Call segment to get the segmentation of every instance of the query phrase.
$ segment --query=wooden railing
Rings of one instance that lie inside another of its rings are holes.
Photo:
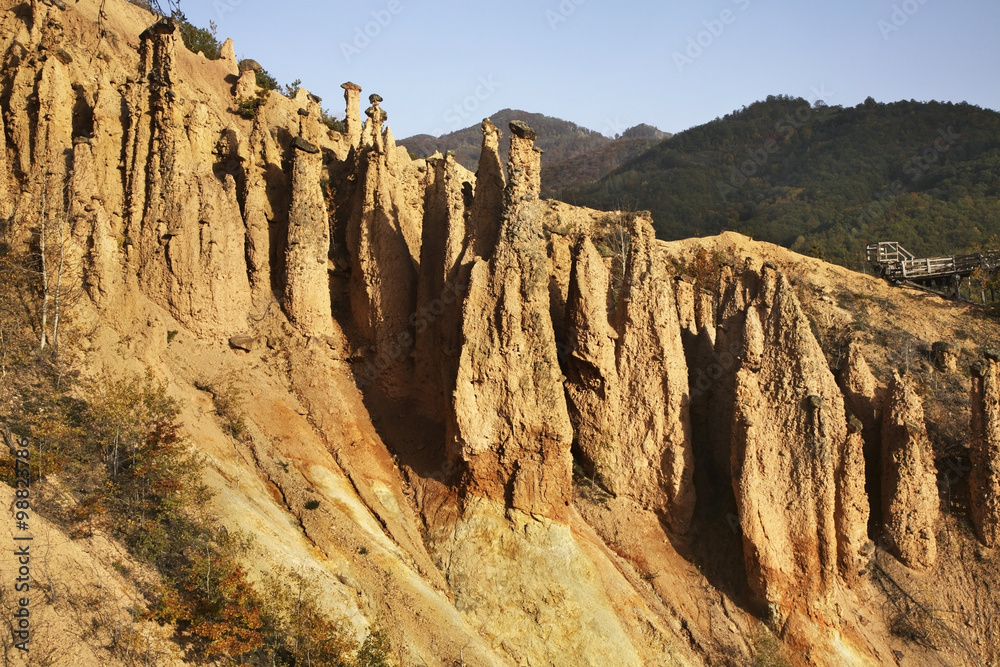
[[[867,258],[869,262],[876,264],[884,264],[894,262],[913,260],[914,256],[903,248],[898,242],[880,242],[876,244],[872,244],[867,247]]]
[[[989,252],[929,258],[916,258],[896,242],[881,242],[867,246],[867,257],[869,262],[879,267],[882,276],[894,280],[922,280],[937,279],[950,276],[960,277],[969,275],[978,269],[991,273],[1000,269],[1000,252],[993,251]]]

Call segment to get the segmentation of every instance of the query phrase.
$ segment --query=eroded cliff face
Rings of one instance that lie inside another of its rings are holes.
[[[274,242],[281,236],[272,232],[272,225],[278,229],[287,229],[288,195],[287,179],[282,167],[283,153],[276,144],[269,131],[264,115],[254,118],[253,126],[246,149],[246,165],[242,199],[243,203],[243,215],[246,237],[246,251],[247,265],[255,316],[273,301],[274,281],[282,279],[284,253],[279,251],[279,243]],[[280,249],[284,249],[284,239],[281,240]]]
[[[885,535],[892,551],[910,568],[921,570],[934,566],[937,556],[936,525],[939,519],[940,503],[937,492],[935,467],[925,424],[922,402],[906,379],[896,374],[886,393],[882,430],[882,510]]]
[[[230,172],[214,173],[211,157],[223,135],[218,129],[221,122],[204,102],[183,99],[176,87],[178,75],[175,66],[176,28],[170,20],[161,20],[140,35],[140,67],[138,80],[126,86],[125,99],[128,109],[130,130],[126,145],[126,216],[125,227],[128,262],[134,264],[141,287],[149,297],[168,308],[177,320],[202,333],[234,334],[245,328],[249,307],[249,284],[244,256],[243,223],[237,201],[236,179]]]
[[[869,508],[881,517],[902,562],[917,568],[933,567],[937,495],[919,401],[900,379],[885,393],[857,345],[850,347],[838,386],[788,275],[753,258],[722,268],[719,286],[675,276],[647,216],[617,217],[621,259],[604,258],[602,215],[539,199],[540,160],[532,128],[515,121],[506,173],[498,155],[503,133],[484,120],[482,155],[475,176],[447,155],[414,160],[396,146],[378,94],[362,115],[360,86],[345,82],[346,132],[327,131],[314,95],[263,96],[252,120],[239,116],[237,102],[258,96],[253,62],[237,64],[231,42],[215,64],[184,50],[174,26],[125,3],[107,15],[109,38],[96,32],[102,3],[84,0],[71,7],[37,2],[3,5],[4,72],[0,79],[0,216],[10,219],[9,239],[34,253],[44,232],[66,249],[65,287],[85,294],[68,317],[94,328],[93,361],[117,372],[153,370],[185,405],[185,424],[203,452],[227,522],[260,534],[268,559],[292,558],[314,573],[360,633],[374,617],[387,618],[394,642],[414,664],[752,664],[762,617],[794,648],[793,664],[879,664],[890,658],[862,576],[875,549],[868,538]],[[973,504],[982,541],[997,542],[994,424],[997,362],[989,361],[974,380]],[[220,430],[201,386],[229,372],[247,384],[249,437],[235,444]],[[711,570],[721,561],[696,562],[691,543],[713,535],[714,522],[739,533],[750,597]],[[735,517],[716,516],[726,501],[735,506]],[[697,490],[697,467],[711,470]],[[574,482],[574,453],[584,473]]]
[[[866,486],[867,476],[867,466],[864,449],[863,424],[851,414],[847,424],[847,435],[839,463],[834,473],[837,486],[836,491],[835,522],[837,529],[837,543],[839,571],[847,584],[854,586],[865,572],[874,552],[874,543],[868,538],[868,526],[870,518],[870,501]]]
[[[293,322],[310,335],[329,336],[334,332],[328,274],[330,240],[328,215],[321,186],[323,166],[319,147],[300,136],[298,141],[293,141],[294,150],[292,184],[292,202],[288,226],[285,266],[285,311]]]
[[[80,76],[90,58],[85,49],[99,45],[100,37],[91,37],[96,44],[74,44],[75,55],[61,46],[66,19],[78,30],[92,7],[76,13],[39,2],[19,9],[29,29],[11,42],[5,56],[8,74],[5,113],[12,144],[4,153],[4,168],[13,152],[15,169],[3,172],[30,196],[14,198],[11,212],[22,231],[44,223],[52,239],[72,234],[79,252],[65,263],[68,284],[82,284],[96,304],[111,307],[125,290],[136,289],[168,310],[177,321],[199,334],[229,336],[246,331],[253,306],[263,309],[285,288],[285,248],[291,193],[285,186],[293,180],[283,165],[293,162],[290,140],[304,131],[319,140],[330,154],[343,152],[318,121],[318,107],[310,120],[300,123],[292,101],[272,97],[260,111],[253,132],[225,109],[226,83],[207,97],[197,87],[200,72],[186,82],[179,61],[189,62],[189,54],[178,55],[179,38],[172,20],[162,19],[140,33],[132,64],[106,55],[90,76]],[[324,239],[325,217],[319,209],[310,252],[322,260],[323,275],[329,243]],[[318,186],[323,168],[322,160],[309,171]],[[322,205],[324,196],[313,192],[310,206]],[[309,114],[305,100],[300,100],[302,113]],[[272,265],[275,269],[277,285],[272,284]],[[329,321],[318,326],[328,332]]]
[[[462,322],[463,341],[454,399],[456,452],[468,470],[463,481],[464,493],[506,500],[509,506],[531,514],[565,521],[571,497],[571,426],[565,400],[553,326],[549,315],[548,262],[540,227],[540,154],[534,147],[535,134],[529,127],[512,125],[511,152],[503,212],[497,243],[490,258],[477,260],[472,267]]]
[[[416,397],[430,416],[443,424],[449,415],[457,370],[460,346],[462,302],[468,282],[469,262],[462,263],[463,254],[472,241],[474,231],[467,228],[468,213],[467,209],[475,178],[450,156],[428,159],[425,187],[426,194],[421,249],[421,269],[418,281],[414,323],[415,331],[416,385],[421,388]]]
[[[875,378],[858,341],[854,340],[850,344],[841,366],[838,381],[844,396],[845,406],[849,415],[849,420],[856,420],[861,428],[859,433],[852,433],[852,447],[860,443],[864,466],[866,474],[862,476],[863,489],[868,498],[868,509],[865,513],[870,522],[874,520],[873,530],[881,523],[882,475],[882,413],[884,408],[886,388]]]
[[[835,588],[839,563],[855,569],[855,549],[861,548],[868,518],[858,510],[868,504],[863,492],[864,468],[857,437],[849,439],[842,396],[788,280],[773,267],[747,267],[740,280],[744,287],[730,293],[746,295],[741,360],[736,374],[731,456],[733,487],[739,511],[750,588],[779,617],[798,606],[823,605]]]
[[[567,384],[578,445],[597,478],[614,494],[627,496],[661,515],[673,531],[684,533],[689,527],[695,504],[687,371],[672,283],[663,266],[653,256],[654,233],[650,221],[636,216],[628,230],[631,242],[619,295],[612,295],[618,305],[608,321],[609,277],[601,257],[586,236],[578,243],[567,305]]]
[[[973,366],[972,392],[971,442],[970,447],[971,469],[970,484],[972,517],[979,538],[990,548],[995,548],[1000,542],[1000,362],[993,353]]]
[[[731,264],[721,266],[717,289],[718,299],[715,340],[713,345],[688,345],[688,358],[692,362],[691,384],[694,394],[692,411],[698,413],[704,432],[704,460],[715,468],[722,477],[730,477],[733,413],[736,399],[735,386],[738,363],[744,347],[743,334],[748,306],[756,293],[759,271],[749,257],[739,275]]]
[[[360,145],[354,153],[357,185],[354,195],[353,208],[346,232],[347,248],[351,263],[350,286],[350,303],[355,323],[372,346],[372,357],[366,381],[375,382],[394,398],[411,397],[414,370],[413,355],[415,318],[411,318],[416,306],[424,198],[420,172],[410,161],[404,149],[397,149],[388,128],[383,129],[385,112],[377,105],[374,94]],[[353,90],[347,89],[348,99],[354,101]]]
[[[840,371],[839,384],[843,391],[846,408],[862,422],[866,440],[874,443],[878,440],[885,397],[885,387],[881,385],[875,377],[857,341],[851,341]]]

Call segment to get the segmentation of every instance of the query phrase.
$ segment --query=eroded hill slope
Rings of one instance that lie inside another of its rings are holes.
[[[226,531],[255,537],[243,561],[255,581],[288,567],[319,585],[327,612],[360,640],[376,625],[387,631],[398,664],[742,665],[747,664],[989,664],[993,655],[995,556],[971,532],[964,503],[993,482],[967,483],[968,462],[990,459],[991,445],[966,454],[970,388],[962,370],[1000,330],[984,315],[734,235],[669,244],[655,242],[648,216],[602,213],[543,199],[535,130],[517,120],[504,129],[484,121],[478,173],[472,174],[449,156],[416,161],[395,144],[378,95],[362,114],[360,86],[345,82],[346,128],[342,135],[321,125],[318,99],[268,95],[250,121],[237,113],[237,101],[257,94],[253,69],[240,72],[229,45],[214,63],[184,51],[172,25],[125,3],[75,3],[3,3],[0,174],[5,260],[21,257],[59,275],[33,292],[62,297],[60,352],[86,376],[151,374],[181,406],[180,422],[214,496],[209,509]],[[69,556],[78,567],[134,572],[93,536],[78,536]],[[926,425],[902,420],[903,440],[884,415],[900,413],[886,384],[896,371],[911,388],[904,404],[922,400]],[[196,662],[182,625],[156,627],[159,662]],[[991,443],[994,382],[976,384],[978,442]],[[921,346],[943,339],[964,344],[959,364],[935,371]],[[56,657],[96,665],[116,654],[113,635],[87,654],[53,642]],[[903,538],[935,540],[937,556],[911,571]],[[142,581],[124,576],[108,594],[124,606],[142,605]],[[54,323],[38,309],[29,301],[24,337],[55,336]],[[219,399],[231,385],[243,395],[238,438]],[[4,423],[17,430],[23,402],[4,394]],[[88,618],[61,615],[66,631],[82,637]],[[62,570],[84,592],[99,584]],[[984,536],[992,513],[976,511]],[[501,141],[511,146],[506,166],[498,155]]]

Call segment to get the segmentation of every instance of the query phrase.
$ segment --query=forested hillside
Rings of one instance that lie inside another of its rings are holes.
[[[640,124],[623,132],[613,140],[580,155],[574,155],[560,162],[543,163],[543,195],[549,198],[561,199],[564,190],[578,188],[581,184],[595,182],[603,176],[641,155],[671,135],[646,124]]]
[[[674,136],[596,182],[562,189],[562,197],[572,203],[610,209],[626,207],[651,210],[659,238],[673,239],[735,231],[857,268],[867,242],[896,239],[918,255],[955,252],[976,247],[1000,231],[1000,114],[967,104],[902,102],[881,105],[870,98],[853,109],[814,103],[798,98],[775,96]]]

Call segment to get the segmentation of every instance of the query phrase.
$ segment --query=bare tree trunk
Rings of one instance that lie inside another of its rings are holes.
[[[63,275],[65,260],[65,227],[60,219],[59,230],[59,261],[56,278],[56,283],[54,297],[54,314],[52,344],[54,348],[58,351],[58,332],[60,316],[61,290],[61,284]]]
[[[0,431],[0,437],[3,437],[4,444],[10,453],[11,457],[16,458],[16,449],[15,440],[11,431],[9,425],[5,425]]]
[[[118,463],[119,441],[119,432],[116,427],[116,432],[114,438],[113,463],[114,468],[113,477],[116,481],[118,476]]]
[[[612,287],[617,299],[617,295],[622,286],[630,252],[632,239],[626,226],[626,213],[619,213],[606,237],[612,256]]]
[[[47,241],[46,236],[46,190],[44,178],[43,177],[41,192],[41,208],[40,231],[40,251],[43,297],[41,320],[41,326],[40,349],[44,350],[47,343],[47,324],[49,297],[49,289],[46,250]]]

